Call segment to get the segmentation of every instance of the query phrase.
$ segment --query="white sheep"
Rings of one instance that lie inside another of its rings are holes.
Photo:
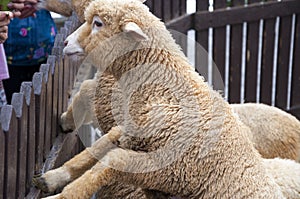
[[[248,136],[254,144],[254,146],[264,158],[273,158],[277,157],[295,160],[299,162],[300,160],[300,122],[295,117],[290,114],[275,107],[270,106],[263,104],[245,103],[247,104],[232,104],[233,111],[237,114],[243,123],[250,128]]]
[[[118,126],[114,127],[91,147],[66,163],[60,168],[48,172],[41,177],[39,183],[46,189],[55,189],[73,181],[63,189],[62,193],[50,198],[89,198],[100,187],[121,181],[130,184],[149,190],[155,190],[182,197],[193,198],[281,198],[290,197],[290,192],[282,191],[269,169],[244,132],[246,128],[236,116],[227,102],[216,92],[212,90],[194,70],[161,22],[149,12],[146,6],[136,0],[96,0],[89,5],[86,11],[86,22],[80,30],[78,38],[79,46],[75,49],[79,52],[84,51],[90,55],[90,59],[93,64],[99,64],[98,80],[102,72],[111,74],[118,82],[113,88],[111,106],[112,113]],[[299,176],[293,176],[297,181]],[[97,48],[96,54],[92,51]],[[100,97],[96,95],[95,101]],[[69,50],[67,46],[65,53]]]
[[[274,158],[279,157],[285,159],[291,159],[300,162],[300,122],[292,115],[275,107],[263,104],[248,103],[244,104],[230,104],[231,107],[245,125],[250,128],[250,131],[246,131],[247,135],[263,158]],[[80,92],[75,95],[73,102],[65,113],[61,117],[61,123],[63,131],[72,131],[84,124],[92,122],[98,127],[100,127],[104,133],[107,133],[112,127],[116,125],[111,111],[110,100],[106,95],[111,95],[112,89],[116,81],[110,74],[102,74],[98,81],[98,86],[96,91],[97,84],[95,79],[84,82],[81,86]],[[97,108],[95,110],[92,98],[93,100],[94,95],[98,96],[102,95],[104,97],[99,97],[95,102]],[[97,120],[93,117],[96,110]],[[74,108],[76,112],[72,112]],[[77,121],[73,121],[75,117]]]

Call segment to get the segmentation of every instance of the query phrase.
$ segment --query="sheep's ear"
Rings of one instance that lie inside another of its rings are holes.
[[[123,31],[129,35],[134,39],[137,41],[149,40],[148,39],[148,37],[141,29],[137,24],[133,22],[130,22],[123,26]]]

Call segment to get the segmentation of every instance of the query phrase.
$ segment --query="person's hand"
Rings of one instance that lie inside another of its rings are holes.
[[[11,2],[7,5],[9,9],[13,11],[14,15],[14,17],[23,18],[29,17],[32,16],[34,17],[37,9],[36,5],[38,1],[39,0],[11,0]]]
[[[0,11],[0,43],[4,43],[8,36],[8,25],[10,22],[10,18],[11,20],[14,16],[12,12],[6,11]]]

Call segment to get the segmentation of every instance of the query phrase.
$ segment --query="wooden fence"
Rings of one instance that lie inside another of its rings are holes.
[[[190,30],[195,30],[195,40],[199,44],[208,52],[208,56],[205,58],[198,53],[199,48],[195,48],[195,66],[198,72],[206,74],[209,82],[216,88],[220,88],[220,76],[222,80],[224,96],[230,103],[257,102],[265,103],[279,107],[288,111],[300,118],[300,15],[300,0],[294,0],[214,0],[214,4],[210,5],[208,0],[195,0],[196,13],[188,14],[169,20],[170,11],[153,6],[154,13],[158,13],[162,19],[168,19],[167,23],[168,27],[186,34]],[[166,2],[171,2],[171,5],[178,4],[178,1],[163,1]],[[186,1],[180,1],[181,8],[187,7],[182,4]],[[147,3],[152,3],[156,4],[159,0],[154,0]],[[210,62],[210,60],[214,60],[216,67]],[[181,45],[186,46],[185,40]]]
[[[168,28],[185,34],[174,37],[187,54],[192,48],[196,69],[199,73],[207,75],[207,79],[217,89],[220,83],[216,78],[218,73],[222,80],[224,97],[233,103],[240,102],[262,102],[278,106],[291,112],[300,118],[300,0],[269,1],[253,0],[214,0],[214,4],[210,6],[208,0],[195,0],[196,12],[190,14],[186,13],[187,0],[148,0],[146,3],[155,14],[167,23]],[[58,117],[67,107],[68,100],[80,62],[81,61],[62,56],[63,39],[79,25],[77,19],[73,15],[65,24],[56,37],[52,55],[48,59],[47,64],[41,65],[40,71],[34,75],[32,82],[24,82],[19,93],[13,94],[12,105],[3,106],[0,116],[1,125],[0,132],[0,199],[26,198],[30,199],[39,198],[40,192],[31,186],[32,175],[58,166],[81,150],[82,146],[76,134],[59,134]],[[201,49],[188,46],[188,39],[184,36],[188,33],[193,33],[196,41],[208,52],[206,56],[199,56]],[[212,57],[217,67],[213,67],[210,57]]]
[[[31,180],[33,175],[59,165],[76,153],[82,149],[80,142],[69,141],[78,139],[75,134],[59,135],[58,116],[66,109],[70,91],[73,85],[79,63],[75,60],[71,60],[62,56],[63,42],[67,35],[77,28],[76,17],[71,17],[65,24],[56,37],[55,44],[51,55],[48,59],[46,64],[42,64],[39,72],[35,73],[31,82],[24,82],[21,87],[19,93],[13,94],[12,105],[2,106],[0,118],[1,123],[0,134],[0,199],[28,198],[30,199],[39,197],[39,191],[31,187]],[[56,147],[51,151],[52,145]],[[46,165],[44,163],[47,158]]]

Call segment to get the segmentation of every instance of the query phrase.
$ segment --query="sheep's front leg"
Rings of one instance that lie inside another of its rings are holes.
[[[45,192],[48,192],[52,193],[56,190],[63,187],[70,182],[82,175],[86,171],[96,164],[98,160],[102,158],[108,151],[116,147],[114,143],[120,138],[121,134],[121,130],[117,127],[110,129],[108,134],[105,135],[96,141],[91,147],[86,149],[82,152],[67,162],[61,167],[47,172],[41,176],[33,179],[33,183],[39,188]]]
[[[62,192],[58,195],[46,198],[44,199],[89,199],[92,195],[98,191],[100,187],[108,185],[126,177],[122,178],[121,175],[127,174],[126,169],[131,160],[136,156],[136,152],[132,151],[125,150],[120,148],[116,148],[111,151],[101,160],[94,166],[90,170],[86,171],[83,175],[75,180],[64,188]]]
[[[76,94],[75,95],[72,102],[68,107],[67,111],[62,114],[61,117],[60,123],[63,131],[71,131],[79,128],[81,125],[86,124],[93,121],[94,116],[93,113],[94,113],[93,108],[93,98],[95,93],[96,85],[96,80],[92,79],[93,80],[87,80],[83,82],[78,93]]]

